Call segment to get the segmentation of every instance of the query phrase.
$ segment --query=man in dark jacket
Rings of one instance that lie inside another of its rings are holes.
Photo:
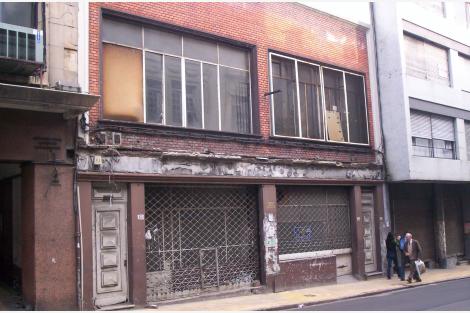
[[[413,278],[416,274],[417,268],[416,270],[416,265],[415,261],[419,259],[420,259],[422,250],[420,245],[418,241],[413,239],[411,233],[407,233],[406,236],[405,250],[405,255],[409,257],[410,263],[410,273],[408,277],[408,282],[411,283]],[[416,279],[417,282],[421,282],[421,277],[420,279],[419,274]]]

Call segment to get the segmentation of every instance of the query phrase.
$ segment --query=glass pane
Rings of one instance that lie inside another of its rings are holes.
[[[6,48],[7,41],[7,30],[3,29],[0,29],[0,56],[8,56],[6,55],[7,47]]]
[[[9,30],[8,33],[8,57],[16,58],[17,56],[17,49],[16,42],[17,32]]]
[[[184,52],[184,56],[195,59],[200,60],[216,63],[218,62],[217,47],[216,43],[199,39],[188,37],[183,37]]]
[[[204,123],[205,129],[215,130],[219,130],[219,120],[218,97],[217,70],[217,66],[208,64],[203,64],[203,83],[204,105]]]
[[[248,70],[249,59],[249,55],[247,50],[228,46],[219,44],[219,50],[220,64],[224,65],[238,68]]]
[[[221,88],[220,92],[221,98],[221,122],[222,130],[241,133],[249,133],[251,129],[251,117],[249,97],[249,72],[220,67],[220,80]]]
[[[142,54],[141,50],[135,49],[109,44],[103,44],[103,97],[104,117],[110,119],[123,120],[141,122],[143,121],[143,79]]]
[[[413,155],[417,156],[432,157],[432,147],[431,140],[423,138],[413,137],[412,136],[413,150]]]
[[[144,47],[147,49],[153,50],[161,52],[180,56],[182,49],[182,36],[172,33],[154,29],[150,29],[144,28]]]
[[[325,96],[325,105],[327,121],[328,139],[334,141],[348,141],[347,134],[347,120],[344,93],[344,88],[343,73],[339,71],[323,68]]]
[[[302,132],[302,136],[305,137],[317,139],[323,139],[323,119],[321,99],[321,88],[319,71],[319,67],[299,62],[298,64],[299,76],[299,89]]]
[[[186,60],[185,66],[186,90],[186,102],[187,126],[194,128],[202,128],[202,116],[201,81],[201,63],[193,61]]]
[[[182,91],[181,68],[181,59],[176,57],[164,56],[165,68],[165,105],[166,125],[182,126]]]
[[[35,28],[35,18],[36,14],[35,9],[35,4],[30,2],[4,2],[0,4],[0,22],[15,25],[31,28]]]
[[[163,99],[162,72],[163,70],[162,58],[163,59],[162,55],[151,53],[146,53],[145,67],[146,89],[146,119],[148,123],[163,123],[162,105]]]
[[[273,57],[272,59],[273,77],[273,86],[272,91],[276,91],[273,96],[274,102],[274,109],[275,131],[275,135],[294,136],[299,136],[298,121],[297,98],[295,75],[295,63],[291,60]]]
[[[18,35],[18,59],[26,60],[26,33],[19,32]]]
[[[28,34],[28,60],[33,61],[35,61],[36,57],[35,53],[36,53],[35,39],[35,35],[33,34]]]
[[[102,37],[104,41],[126,45],[136,47],[142,47],[142,34],[141,27],[133,24],[120,22],[111,19],[105,18],[103,21]]]
[[[367,131],[367,125],[366,104],[364,92],[363,78],[361,76],[346,74],[346,81],[347,97],[348,107],[349,129],[350,142],[359,143],[368,143]]]

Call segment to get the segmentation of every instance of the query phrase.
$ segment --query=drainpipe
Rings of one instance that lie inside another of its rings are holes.
[[[77,170],[78,161],[76,155],[74,155],[74,160],[73,191],[73,202],[75,218],[75,228],[76,250],[76,279],[77,283],[76,287],[77,299],[77,303],[79,310],[83,310],[83,290],[82,286],[83,278],[83,266],[82,261],[83,257],[82,244],[82,234],[81,213],[80,206],[79,191],[77,182],[78,168]],[[79,128],[78,124],[78,120],[75,120],[74,148],[74,153],[77,153],[78,149],[78,143],[77,139]]]

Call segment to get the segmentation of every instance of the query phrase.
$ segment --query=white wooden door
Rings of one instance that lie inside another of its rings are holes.
[[[127,265],[127,230],[126,219],[127,201],[125,185],[119,185],[111,187],[107,190],[99,187],[94,189],[93,209],[94,213],[94,287],[95,305],[98,307],[103,307],[115,304],[127,302],[128,298]]]
[[[374,198],[373,191],[365,190],[362,193],[362,209],[364,232],[364,242],[365,264],[365,272],[373,272],[377,270],[376,249],[375,231],[374,206]]]

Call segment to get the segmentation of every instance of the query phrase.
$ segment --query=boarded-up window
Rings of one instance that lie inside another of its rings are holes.
[[[142,59],[142,51],[138,50],[110,44],[103,44],[103,103],[104,111],[103,116],[106,118],[133,121],[143,121],[143,97],[142,92],[143,88]]]
[[[343,72],[329,69],[323,69],[324,88],[325,98],[325,105],[327,120],[327,125],[328,139],[334,141],[349,141],[348,134],[347,119],[347,115]]]
[[[414,77],[435,81],[449,86],[448,51],[445,49],[419,39],[404,34],[407,74]]]
[[[455,157],[455,140],[454,119],[449,117],[412,110],[410,115],[410,119],[413,151],[413,155],[418,156],[441,158],[454,159]]]
[[[468,92],[470,92],[470,57],[462,56],[460,56],[461,69],[460,72],[462,76],[461,75],[462,90],[464,90]]]

